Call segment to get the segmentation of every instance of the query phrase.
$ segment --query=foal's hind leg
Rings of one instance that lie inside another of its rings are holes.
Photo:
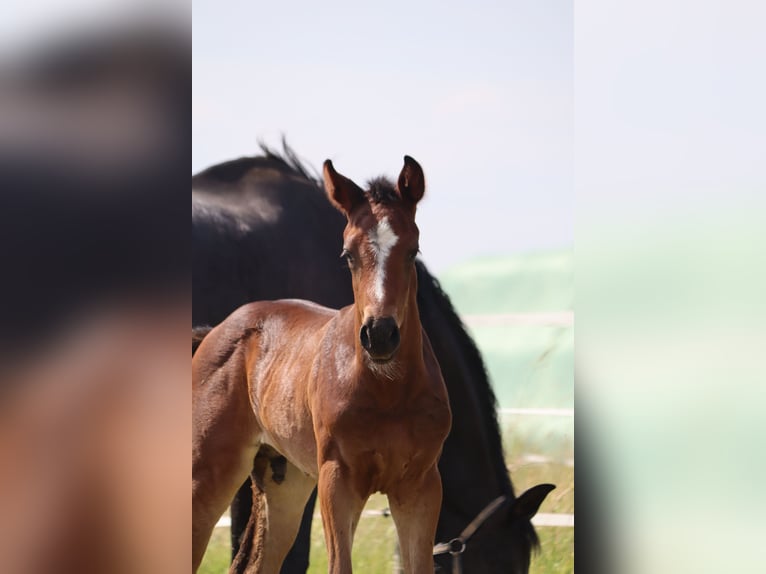
[[[241,541],[240,550],[230,570],[231,574],[275,574],[279,572],[282,564],[295,539],[299,529],[305,506],[316,484],[315,480],[301,471],[273,450],[269,456],[262,456],[261,452],[256,459],[252,476],[254,483],[253,508],[245,535],[250,538]]]
[[[194,572],[198,569],[214,526],[239,487],[250,472],[257,449],[256,440],[259,430],[248,399],[247,384],[243,369],[234,367],[237,357],[233,357],[221,366],[197,361],[204,352],[206,340],[193,360],[193,416],[192,439],[192,568]]]

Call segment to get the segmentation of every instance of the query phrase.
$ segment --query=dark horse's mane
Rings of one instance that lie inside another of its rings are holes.
[[[238,181],[250,170],[254,168],[262,168],[275,169],[283,173],[306,179],[321,188],[322,182],[318,172],[310,165],[299,157],[283,138],[282,143],[282,152],[278,151],[263,142],[258,143],[262,155],[252,156],[245,156],[214,165],[193,176],[192,182],[215,181],[223,183],[233,183]],[[365,193],[372,203],[389,204],[399,201],[399,196],[393,183],[387,177],[382,176],[371,179],[367,183],[368,188]]]
[[[454,308],[448,295],[444,292],[438,279],[429,272],[422,262],[417,260],[418,282],[420,289],[418,296],[425,298],[425,287],[432,294],[431,301],[437,304],[444,317],[446,318],[464,353],[466,361],[474,377],[473,382],[479,388],[477,394],[487,429],[487,438],[492,452],[501,453],[501,457],[493,457],[492,463],[500,485],[504,491],[514,496],[512,484],[504,461],[499,422],[497,415],[497,400],[479,350]],[[525,523],[524,535],[532,548],[539,549],[539,539],[531,523]]]
[[[300,159],[293,149],[289,147],[283,138],[282,143],[283,152],[275,150],[263,142],[258,143],[262,155],[252,156],[246,156],[214,165],[193,176],[193,181],[212,180],[224,183],[233,183],[238,181],[250,170],[254,168],[266,168],[275,169],[287,174],[304,178],[321,187],[321,182],[317,171]]]

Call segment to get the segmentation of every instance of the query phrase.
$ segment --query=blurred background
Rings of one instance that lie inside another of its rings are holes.
[[[764,435],[766,321],[766,155],[766,81],[759,71],[766,49],[760,24],[766,16],[764,4],[749,0],[726,2],[651,1],[631,6],[602,2],[577,3],[575,33],[575,136],[577,247],[577,412],[578,462],[588,461],[578,486],[598,477],[599,488],[588,490],[586,499],[607,509],[610,547],[616,548],[620,572],[756,572],[766,563],[763,484],[765,478]],[[588,536],[597,545],[604,536]]]

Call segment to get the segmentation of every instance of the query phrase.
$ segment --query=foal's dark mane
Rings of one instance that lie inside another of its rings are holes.
[[[394,185],[387,177],[381,176],[367,181],[368,189],[364,192],[372,203],[379,204],[388,205],[396,203],[401,200]]]
[[[490,451],[499,455],[492,458],[492,463],[499,483],[505,494],[515,497],[508,471],[504,463],[504,456],[497,413],[497,400],[489,380],[484,362],[478,349],[455,310],[448,295],[444,292],[437,278],[430,273],[419,259],[417,265],[419,290],[418,297],[425,297],[426,287],[431,295],[430,300],[436,304],[449,324],[451,331],[458,339],[459,344],[464,353],[466,362],[472,373],[474,386],[479,387],[476,394],[482,411],[482,415],[488,431],[487,435]],[[523,534],[532,549],[539,549],[539,539],[531,523],[525,522]]]

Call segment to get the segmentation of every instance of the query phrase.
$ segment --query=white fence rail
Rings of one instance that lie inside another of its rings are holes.
[[[545,326],[570,326],[574,324],[574,311],[556,311],[554,312],[522,313],[473,314],[469,314],[461,315],[461,320],[467,325],[471,327],[488,326],[530,325]]]
[[[569,514],[559,513],[555,514],[551,513],[539,513],[532,517],[531,521],[534,526],[541,527],[574,527],[574,514]]]
[[[533,517],[531,521],[534,526],[541,527],[574,527],[574,514],[554,513],[538,513]],[[362,514],[363,517],[379,516],[380,517],[389,517],[391,513],[386,510],[365,510]],[[228,516],[222,516],[216,524],[215,528],[230,528],[232,519]],[[317,513],[314,516],[315,521],[321,519],[321,515]]]
[[[574,417],[574,408],[499,408],[497,412],[504,415],[508,414],[513,415],[536,416]]]

